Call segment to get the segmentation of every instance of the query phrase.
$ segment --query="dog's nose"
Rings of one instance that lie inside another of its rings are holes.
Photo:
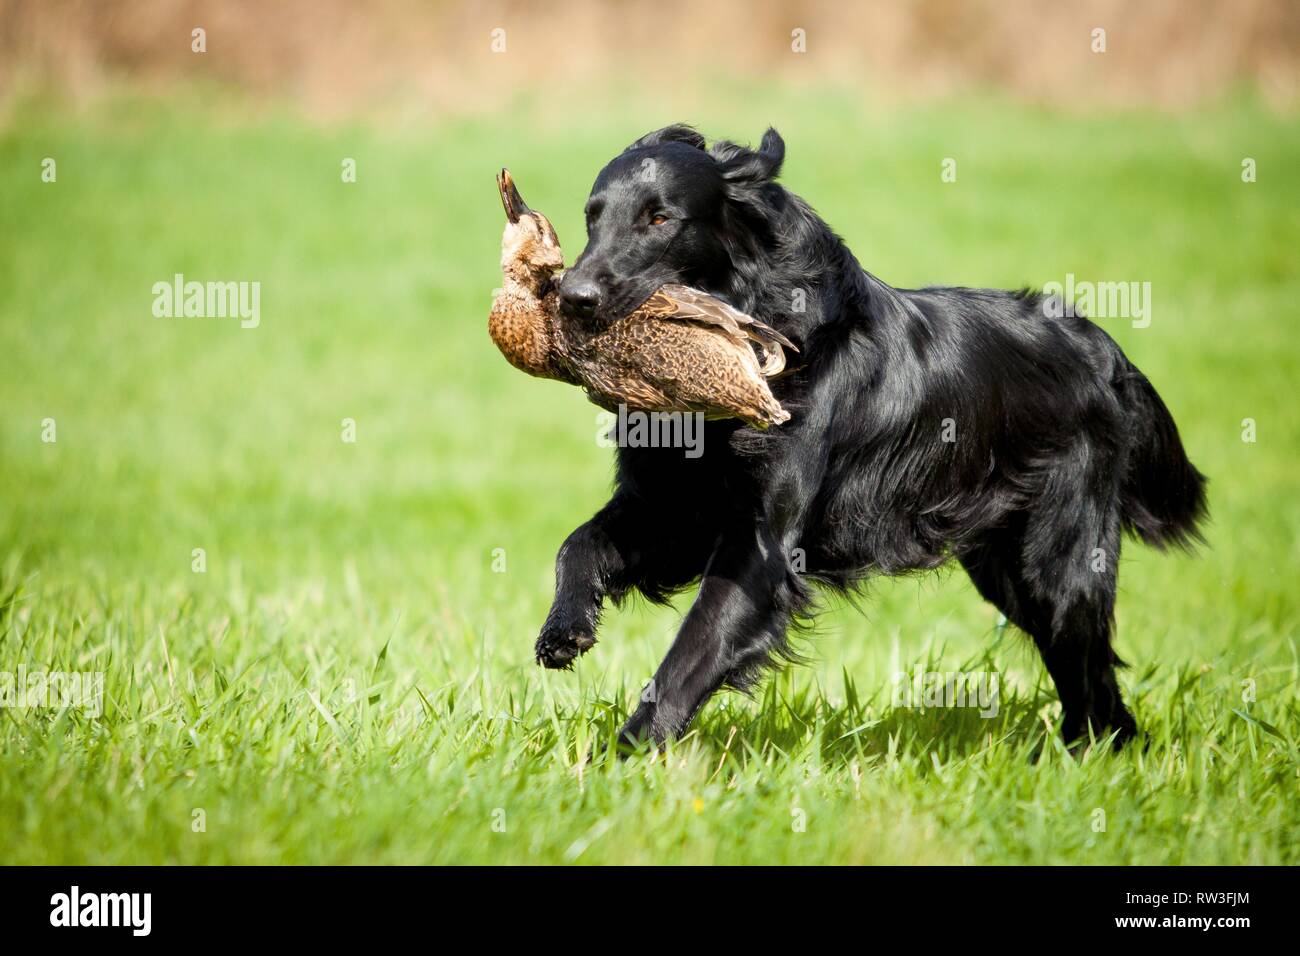
[[[599,286],[592,280],[578,280],[562,283],[560,299],[561,308],[565,313],[577,318],[591,318],[596,314],[601,302],[601,292]]]

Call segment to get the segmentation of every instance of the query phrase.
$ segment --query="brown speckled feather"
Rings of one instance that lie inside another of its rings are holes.
[[[765,377],[775,377],[785,368],[785,357],[782,346],[795,352],[799,351],[786,336],[756,319],[735,309],[718,298],[688,286],[677,284],[666,284],[650,296],[637,311],[657,318],[698,322],[715,326],[739,341],[753,342],[759,347],[763,355],[761,371]]]
[[[737,417],[759,428],[789,420],[789,415],[773,397],[747,337],[729,334],[715,325],[665,319],[641,308],[592,336],[561,335],[564,353],[579,377],[585,382],[593,402],[612,409],[621,403],[640,410],[702,412],[711,417]]]

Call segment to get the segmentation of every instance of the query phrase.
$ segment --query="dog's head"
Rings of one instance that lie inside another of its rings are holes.
[[[721,141],[706,152],[704,138],[692,128],[678,125],[652,132],[633,143],[600,171],[586,204],[587,246],[560,282],[561,308],[567,315],[582,319],[618,317],[632,310],[665,283],[683,283],[714,292],[727,292],[734,277],[738,238],[743,220],[757,218],[767,190],[778,189],[773,183],[784,157],[784,142],[774,129],[767,130],[757,151]],[[755,224],[744,224],[751,234]]]

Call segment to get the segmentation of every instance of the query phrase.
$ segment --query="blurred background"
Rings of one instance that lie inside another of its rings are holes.
[[[244,516],[295,505],[243,491],[247,466],[275,488],[300,461],[307,488],[354,518],[388,508],[402,534],[496,522],[537,523],[524,494],[487,508],[483,488],[512,486],[530,458],[526,438],[547,434],[575,473],[532,471],[529,479],[591,490],[542,537],[546,547],[601,494],[608,457],[590,441],[592,414],[573,390],[515,375],[486,344],[482,319],[498,276],[499,214],[491,175],[510,164],[527,198],[554,219],[571,258],[582,246],[580,206],[597,169],[627,142],[668,122],[695,122],[707,135],[754,142],[771,123],[789,142],[786,180],[841,232],[866,266],[891,283],[1014,286],[1089,279],[1153,282],[1157,313],[1151,329],[1107,326],[1166,389],[1185,388],[1191,402],[1209,399],[1187,376],[1194,361],[1224,361],[1223,342],[1191,336],[1198,318],[1280,336],[1281,315],[1235,315],[1273,288],[1294,283],[1292,157],[1300,81],[1300,5],[1283,0],[1044,3],[1015,0],[818,3],[567,2],[557,4],[192,0],[0,0],[0,151],[5,164],[3,334],[14,369],[7,408],[33,416],[60,397],[67,414],[116,417],[78,449],[99,448],[95,466],[54,477],[11,430],[7,479],[70,492],[77,513],[106,496],[136,495],[153,506],[107,535],[103,523],[43,521],[37,508],[11,509],[28,547],[65,548],[78,529],[109,550],[128,533],[156,543],[158,522],[183,501],[185,521],[216,522],[210,532],[235,534],[243,522],[218,520],[225,501]],[[149,288],[179,272],[198,280],[261,281],[265,321],[256,331],[196,320],[153,320]],[[351,405],[368,417],[355,450],[309,445],[300,414],[341,420]],[[391,486],[379,502],[348,494],[315,453],[357,452],[339,467],[378,469]],[[154,445],[176,443],[171,454],[141,462],[133,481],[103,480],[88,497],[75,482],[133,467],[131,432]],[[401,489],[423,501],[433,480],[451,505],[435,517],[409,508]],[[312,554],[322,541],[315,521],[287,522]],[[1242,182],[1247,158],[1261,170],[1258,183]],[[942,182],[940,164],[952,159],[957,182]]]
[[[1292,396],[1300,362],[1295,303],[1300,301],[1300,5],[1291,0],[731,2],[500,3],[0,0],[0,671],[35,665],[107,669],[108,713],[83,733],[0,719],[0,819],[0,859],[196,862],[462,858],[559,859],[594,821],[580,814],[537,837],[530,852],[411,820],[408,810],[490,752],[506,780],[521,749],[552,761],[549,740],[599,719],[611,725],[666,649],[681,610],[634,606],[607,615],[601,642],[573,674],[544,675],[532,665],[532,644],[550,601],[555,549],[608,495],[612,453],[597,444],[597,411],[575,389],[526,377],[506,365],[485,334],[504,220],[492,177],[508,164],[530,204],[552,217],[571,262],[583,245],[581,207],[599,167],[644,132],[682,120],[715,137],[754,142],[771,123],[789,145],[783,181],[824,215],[869,270],[896,286],[948,284],[1009,288],[1078,281],[1151,282],[1151,324],[1101,321],[1171,406],[1193,461],[1210,476],[1212,521],[1201,557],[1167,556],[1125,545],[1118,651],[1138,664],[1124,679],[1139,716],[1186,733],[1188,687],[1205,694],[1194,719],[1214,723],[1249,675],[1273,724],[1295,737],[1296,570],[1300,570],[1300,416]],[[833,605],[809,646],[814,662],[775,685],[809,703],[792,740],[853,696],[881,693],[899,663],[995,668],[1026,695],[1007,732],[1039,732],[1055,704],[1033,653],[1009,637],[959,574],[875,583],[861,612]],[[1294,808],[1272,803],[1291,765],[1239,810],[1236,778],[1221,780],[1223,802],[1190,812],[1171,786],[1168,833],[1130,833],[1087,851],[1033,818],[1031,793],[978,825],[937,815],[908,826],[813,835],[821,859],[1103,861],[1286,862],[1274,838],[1223,823],[1251,818],[1294,829]],[[261,322],[154,316],[152,287],[180,273],[190,280],[260,282]],[[721,749],[734,722],[756,750],[768,745],[752,704],[734,698],[705,710],[701,733]],[[758,803],[687,841],[694,859],[747,852],[738,834],[761,821]],[[341,686],[383,666],[389,688],[372,723],[354,729]],[[222,840],[187,843],[156,820],[230,804]],[[944,748],[983,746],[984,726],[962,736],[917,718],[919,780]],[[604,860],[627,860],[656,835],[631,819],[612,830]],[[918,806],[883,784],[871,817],[904,821]],[[402,748],[450,746],[436,778]],[[1087,817],[1089,777],[1055,803]],[[456,811],[488,817],[491,787]],[[284,699],[236,690],[280,679]],[[785,848],[789,816],[770,824],[771,845]],[[1132,813],[1146,821],[1153,805],[1135,784]],[[522,787],[548,815],[552,797],[536,783]],[[571,780],[555,769],[554,793],[568,796]]]
[[[1300,8],[1287,0],[1089,0],[1077,3],[1044,3],[1033,0],[902,0],[847,4],[828,0],[695,3],[690,0],[568,0],[560,3],[297,0],[284,2],[176,0],[5,0],[0,6],[0,89],[54,88],[80,101],[122,82],[162,92],[195,80],[221,82],[263,97],[286,98],[323,117],[370,110],[428,115],[469,112],[508,100],[529,87],[562,116],[583,102],[551,98],[605,83],[611,72],[638,85],[689,92],[701,76],[754,77],[788,83],[839,84],[912,98],[995,89],[1029,102],[1070,106],[1097,104],[1186,106],[1246,86],[1276,105],[1293,104],[1300,90]],[[205,56],[196,60],[185,40],[196,25],[207,29],[211,42]],[[1105,58],[1093,52],[1092,30],[1106,30]],[[794,30],[804,30],[803,54],[791,56]]]

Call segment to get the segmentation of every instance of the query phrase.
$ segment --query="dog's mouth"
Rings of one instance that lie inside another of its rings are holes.
[[[503,168],[496,178],[499,191],[505,213],[509,222],[513,224],[518,223],[521,217],[532,212],[520,195],[511,174],[507,168]]]

